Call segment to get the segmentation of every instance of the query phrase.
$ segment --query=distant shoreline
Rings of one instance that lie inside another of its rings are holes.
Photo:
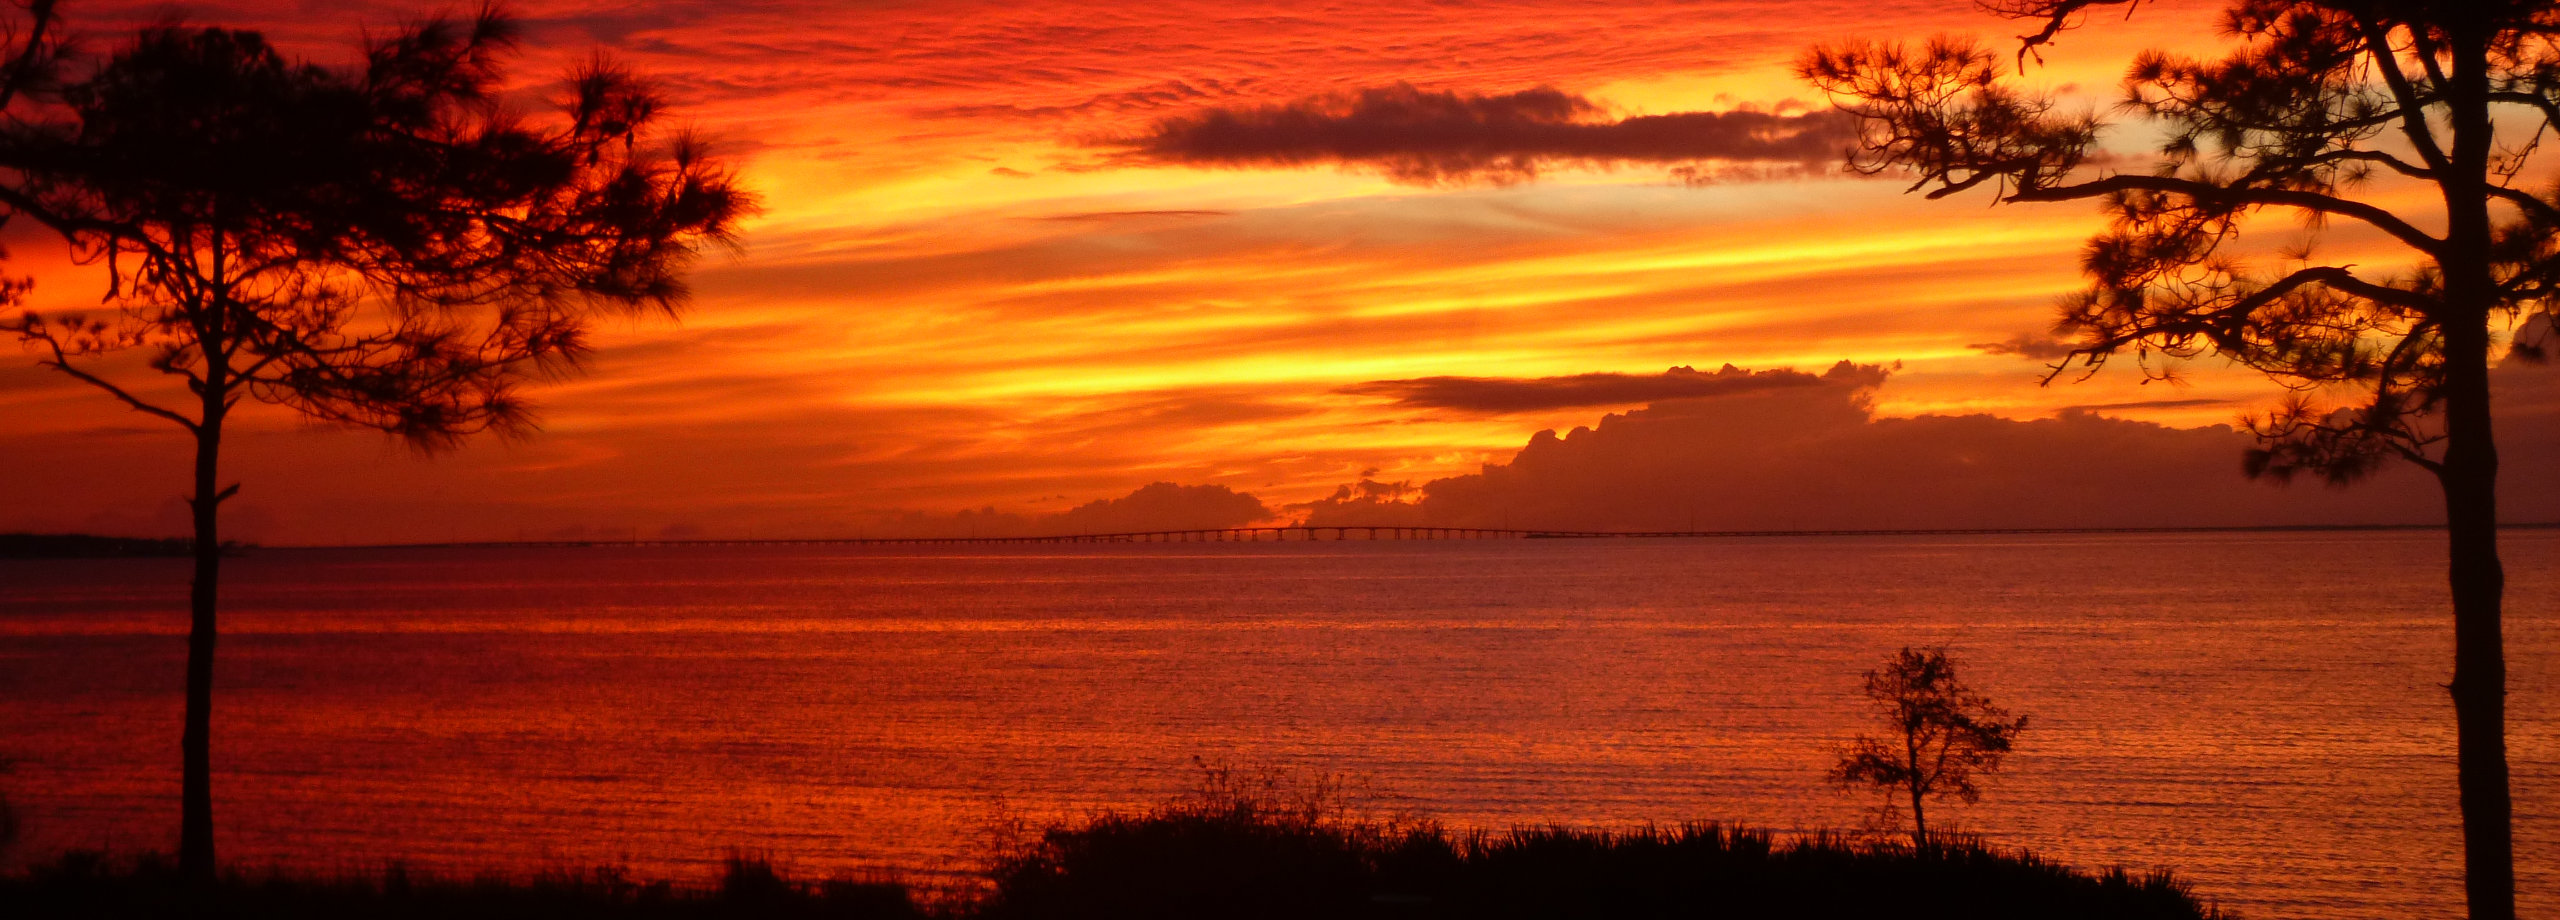
[[[192,554],[193,540],[181,538],[144,538],[65,534],[0,533],[0,559],[131,558],[147,558],[184,557]]]

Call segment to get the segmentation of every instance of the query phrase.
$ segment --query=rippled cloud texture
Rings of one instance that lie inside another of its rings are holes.
[[[2101,223],[2092,209],[1923,202],[1829,166],[1841,128],[1786,70],[1806,45],[1856,35],[2007,34],[2011,25],[1938,0],[1737,0],[1603,4],[1508,0],[1341,9],[1278,3],[679,2],[646,5],[530,0],[512,106],[540,106],[567,68],[599,50],[664,83],[671,106],[734,161],[768,206],[735,253],[706,258],[683,320],[608,324],[588,374],[535,389],[545,428],[525,441],[481,440],[436,458],[257,407],[234,418],[225,464],[242,483],[234,531],[269,542],[369,542],[581,536],[849,536],[988,527],[1086,527],[1162,482],[1204,502],[1199,520],[1230,521],[1252,502],[1284,520],[1373,469],[1379,481],[1451,480],[1512,456],[1529,431],[1587,425],[1604,413],[1703,397],[1809,399],[1826,388],[1802,383],[1836,360],[1901,368],[1862,392],[1872,423],[1934,415],[2064,427],[2095,423],[2077,405],[2163,431],[2222,423],[2274,394],[2265,382],[2204,365],[2167,393],[2127,372],[2039,388],[2054,299],[2075,287],[2078,244]],[[184,438],[20,357],[0,361],[0,529],[172,533],[187,469]],[[409,2],[167,3],[75,2],[73,23],[99,48],[165,15],[264,30],[297,55],[343,61],[360,36],[431,12]],[[2134,47],[2210,43],[2212,3],[2158,3],[2124,27],[2071,36],[2036,77],[2078,104],[2103,104]],[[95,306],[98,282],[23,224],[0,234],[43,310]]]

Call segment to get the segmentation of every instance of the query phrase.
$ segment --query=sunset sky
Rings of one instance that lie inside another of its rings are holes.
[[[588,375],[539,387],[543,430],[428,457],[371,433],[317,429],[269,406],[237,420],[227,468],[245,487],[229,511],[242,538],[282,543],[650,536],[768,537],[1000,532],[1153,521],[1143,515],[1048,517],[1161,482],[1249,494],[1276,521],[1361,480],[1423,484],[1510,463],[1539,430],[1599,426],[1604,414],[1742,399],[1814,401],[1771,418],[1822,416],[1861,432],[1917,416],[2080,422],[1977,430],[2170,442],[2243,490],[2227,437],[2170,431],[2226,423],[2278,392],[2261,378],[2198,365],[2183,384],[2143,384],[2129,361],[2091,380],[2039,386],[2055,298],[2077,287],[2076,250],[2102,220],[2090,204],[1994,207],[1986,194],[1926,202],[1896,181],[1840,175],[1841,127],[1789,63],[1821,41],[2020,32],[1958,0],[1640,3],[1445,2],[1432,4],[679,2],[638,5],[537,0],[512,7],[529,28],[515,70],[530,101],[598,48],[655,79],[765,202],[736,252],[708,256],[681,321],[608,322]],[[21,356],[0,363],[0,530],[178,533],[188,446],[176,428],[131,412]],[[2165,2],[2066,36],[2026,81],[2102,107],[2137,47],[2214,48],[2213,3]],[[338,63],[360,37],[432,11],[413,4],[328,2],[176,5],[189,20],[261,29],[299,54]],[[10,264],[39,278],[32,307],[93,306],[99,284],[31,226],[11,227]],[[69,16],[100,47],[173,7],[86,1]],[[2385,497],[2294,496],[2335,506],[2310,519],[2405,519],[2428,509]],[[1858,514],[1725,515],[1707,495],[1681,521],[1859,525]],[[2145,506],[2140,523],[2225,523],[2277,508],[2192,512]],[[1244,516],[1223,491],[1158,489],[1217,522]],[[2120,507],[2045,523],[2121,523]],[[1938,437],[1942,421],[1893,429],[1914,443]],[[2110,146],[2138,153],[2142,136],[2125,131]]]

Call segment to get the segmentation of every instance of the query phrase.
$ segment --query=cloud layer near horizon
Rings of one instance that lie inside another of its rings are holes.
[[[1303,508],[1309,522],[1639,531],[2141,527],[2423,523],[2442,520],[2442,500],[2433,480],[2403,463],[2347,490],[2251,481],[2240,470],[2249,435],[2223,426],[2179,428],[2071,409],[2054,418],[2021,421],[1980,414],[1877,418],[1870,399],[1888,371],[1843,363],[1808,385],[1741,389],[1604,416],[1594,427],[1541,431],[1507,461],[1421,485],[1418,501],[1394,502],[1395,490],[1366,480]],[[2498,370],[2501,449],[2509,470],[2541,470],[2560,460],[2560,368],[2509,362]],[[2539,476],[2509,475],[2502,483],[2503,514],[2510,521],[2560,521],[2560,487]]]
[[[1272,522],[1273,513],[1259,498],[1217,485],[1183,485],[1159,480],[1119,497],[1093,500],[1056,514],[1030,515],[985,508],[952,513],[915,512],[876,522],[887,536],[935,538],[1049,536],[1089,534],[1115,534],[1235,528]]]

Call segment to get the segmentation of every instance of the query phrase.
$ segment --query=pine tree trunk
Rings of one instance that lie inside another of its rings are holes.
[[[193,879],[210,879],[215,871],[210,764],[210,729],[216,632],[216,606],[221,550],[218,528],[218,509],[222,497],[218,485],[221,407],[210,399],[198,431],[192,505],[194,572],[191,588],[191,627],[189,631],[182,744],[182,812],[179,862],[182,874]]]
[[[2503,573],[2497,550],[2496,511],[2497,458],[2490,428],[2485,360],[2486,336],[2482,326],[2471,326],[2472,335],[2447,334],[2447,444],[2441,480],[2447,508],[2450,587],[2454,606],[2454,677],[2449,686],[2457,720],[2457,771],[2464,836],[2466,886],[2471,920],[2511,920],[2515,917],[2510,782],[2504,733],[2506,685],[2502,629]]]
[[[2496,483],[2499,465],[2493,435],[2488,370],[2488,323],[2497,295],[2488,255],[2492,239],[2487,189],[2495,129],[2488,112],[2490,26],[2480,8],[2458,3],[2447,8],[2452,78],[2444,84],[2447,119],[2454,135],[2448,170],[2441,181],[2447,209],[2447,231],[2441,256],[2446,312],[2441,318],[2444,369],[2445,448],[2438,476],[2446,499],[2450,586],[2454,610],[2454,676],[2449,686],[2457,720],[2457,771],[2464,840],[2466,888],[2470,920],[2512,920],[2515,916],[2510,782],[2504,733],[2506,684],[2502,632],[2503,573],[2497,550]]]

